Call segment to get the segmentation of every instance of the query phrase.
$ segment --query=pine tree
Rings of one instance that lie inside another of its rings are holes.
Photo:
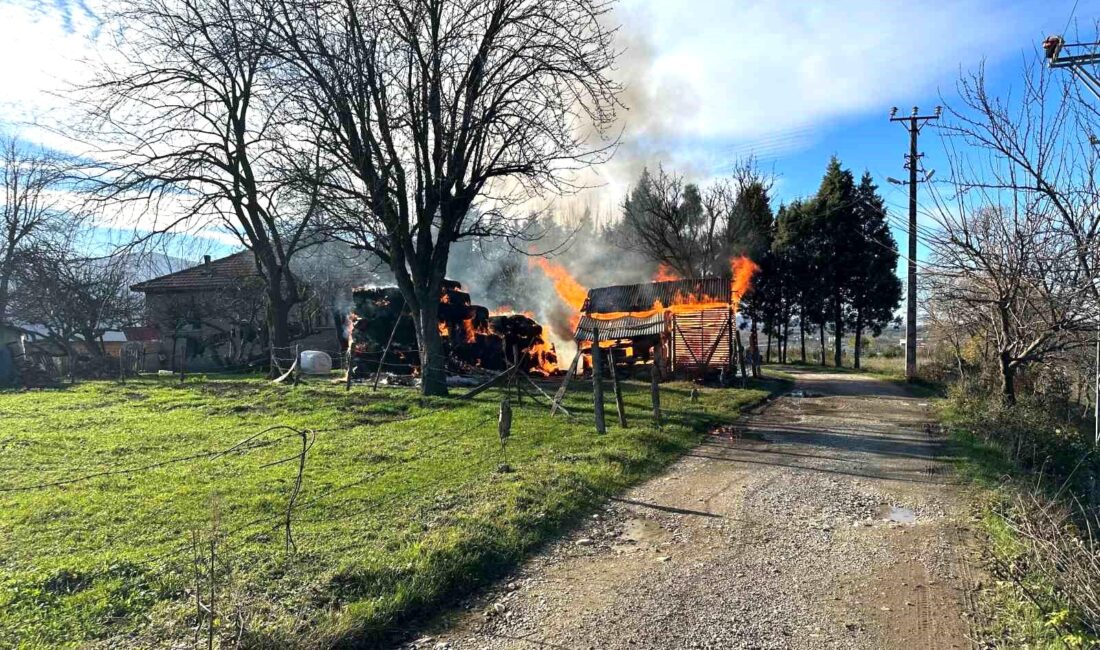
[[[891,320],[901,300],[902,289],[900,281],[895,272],[899,256],[897,244],[889,228],[884,200],[877,192],[877,188],[869,173],[865,172],[856,191],[857,197],[858,237],[854,239],[859,249],[857,263],[853,265],[849,291],[850,309],[850,323],[855,333],[854,366],[859,369],[863,329],[869,329],[877,336],[885,325]]]
[[[819,252],[824,248],[816,229],[815,215],[812,204],[798,200],[781,209],[776,220],[776,237],[772,248],[784,261],[784,268],[787,275],[788,301],[791,310],[796,311],[799,325],[800,358],[803,363],[807,362],[805,338],[808,325],[824,326],[824,301],[820,288],[823,260]]]
[[[774,321],[775,287],[779,284],[770,251],[774,236],[775,220],[767,187],[763,182],[754,181],[747,183],[736,198],[727,229],[726,238],[728,256],[747,255],[762,268],[754,280],[752,288],[741,304],[741,312],[750,318],[751,326],[749,350],[753,360],[753,375],[758,376],[758,333],[759,323],[764,322],[766,331]],[[773,334],[768,330],[769,340],[769,351]]]
[[[859,218],[857,212],[858,197],[852,173],[842,167],[838,158],[834,156],[830,160],[815,199],[816,227],[820,235],[822,247],[819,253],[827,263],[823,264],[821,280],[827,300],[828,317],[834,327],[834,366],[842,366],[843,339],[846,321],[845,306],[852,283],[852,270],[858,261],[861,248],[858,243]]]

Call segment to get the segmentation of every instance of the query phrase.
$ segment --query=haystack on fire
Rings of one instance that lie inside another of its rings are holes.
[[[518,361],[521,369],[531,375],[550,376],[558,371],[556,351],[543,337],[543,329],[530,314],[494,312],[472,302],[471,297],[458,282],[447,280],[443,285],[439,311],[439,328],[448,358],[447,369],[450,374],[467,374],[478,369],[500,372]],[[380,369],[393,374],[418,374],[421,362],[417,347],[415,327],[404,306],[404,301],[398,288],[361,288],[353,291],[354,309],[349,318],[349,344],[352,377],[367,377]]]
[[[558,332],[558,336],[575,340],[578,349],[568,369],[571,375],[591,368],[592,341],[597,340],[616,368],[656,364],[662,376],[700,376],[734,367],[742,348],[736,321],[740,302],[749,289],[758,265],[743,256],[731,261],[729,277],[681,279],[662,265],[653,282],[586,289],[562,265],[543,258],[531,258],[531,267],[546,274],[561,301],[572,311],[567,333]],[[529,375],[544,377],[562,374],[557,352],[544,328],[531,312],[515,313],[509,307],[492,311],[475,303],[459,282],[447,280],[442,289],[438,328],[444,339],[448,374],[459,375],[505,370],[516,364]],[[420,363],[414,326],[398,288],[363,288],[353,291],[354,308],[349,318],[349,347],[352,378],[365,378],[381,370],[396,375],[419,375]]]

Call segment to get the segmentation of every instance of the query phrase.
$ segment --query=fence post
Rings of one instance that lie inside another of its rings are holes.
[[[506,444],[510,436],[512,421],[512,411],[509,399],[506,397],[500,403],[499,409],[498,430],[502,453],[503,461],[502,468],[507,468]]]
[[[651,369],[651,391],[652,410],[655,424],[659,429],[662,425],[661,416],[659,370],[655,359]]]
[[[604,413],[602,375],[602,362],[599,343],[600,342],[598,325],[594,325],[593,329],[591,354],[593,370],[593,390],[595,425],[598,434],[604,434],[606,431]]]
[[[608,348],[608,363],[615,399],[618,418],[620,426],[624,429],[628,427],[625,411],[625,407],[620,383],[618,379],[614,362],[613,348]]]
[[[519,368],[520,360],[520,350],[518,344],[514,344],[512,348],[512,357],[513,363],[516,367],[516,372],[514,373],[509,381],[510,385],[514,388],[517,404],[521,405],[523,404],[522,395],[518,380],[518,373],[523,371]]]
[[[294,364],[295,370],[293,378],[293,383],[296,385],[302,382],[301,378],[303,374],[301,363],[301,355],[300,344],[295,344],[295,359]]]

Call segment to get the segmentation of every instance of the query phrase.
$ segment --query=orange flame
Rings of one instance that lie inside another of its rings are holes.
[[[549,376],[558,371],[557,356],[552,344],[548,344],[540,337],[527,351],[531,359],[535,362],[535,366],[531,371],[545,376]]]
[[[741,300],[746,293],[751,289],[751,283],[753,275],[759,271],[760,267],[750,259],[744,256],[740,256],[731,260],[731,281],[732,301],[734,310],[737,310]]]
[[[529,267],[538,267],[553,283],[555,289],[562,301],[577,311],[581,310],[587,296],[587,289],[577,282],[563,266],[540,257],[530,257]]]
[[[660,263],[653,279],[657,282],[678,280],[682,277],[669,265],[664,262]]]

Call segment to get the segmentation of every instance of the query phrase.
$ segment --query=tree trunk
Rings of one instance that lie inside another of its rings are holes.
[[[804,310],[800,310],[800,322],[799,326],[801,361],[804,365],[807,361],[805,327],[805,314]]]
[[[759,378],[759,366],[758,361],[759,357],[758,330],[756,320],[752,318],[751,325],[749,349],[751,373],[754,378]]]
[[[860,369],[861,350],[863,325],[862,316],[862,308],[857,309],[857,313],[855,329],[854,369]]]
[[[1011,360],[1007,354],[1003,353],[1000,356],[1000,360],[1002,387],[1002,399],[1005,405],[1010,406],[1014,405],[1016,402],[1015,379],[1016,367],[1012,365]]]
[[[819,327],[820,355],[820,365],[824,367],[826,364],[826,345],[825,326],[824,319]]]
[[[789,337],[790,332],[789,331],[789,314],[785,314],[783,322],[782,352],[781,357],[781,363],[785,364],[788,363]]]
[[[766,347],[765,362],[769,364],[771,363],[771,357],[772,343],[774,336],[774,327],[773,329],[774,319],[770,318],[765,322],[765,331],[768,336]]]
[[[14,269],[12,264],[6,262],[0,269],[0,323],[6,322],[10,288],[10,280]],[[5,259],[11,260],[11,254],[10,251]]]
[[[438,307],[439,298],[438,291],[434,299],[420,297],[420,308],[414,311],[420,351],[422,394],[426,396],[446,396],[448,392],[446,381],[446,359],[443,347],[443,341],[439,331]]]
[[[268,322],[270,335],[269,343],[272,347],[279,348],[289,347],[290,337],[289,317],[292,303],[282,295],[281,283],[268,282],[269,315]]]
[[[838,298],[834,302],[834,324],[835,331],[834,348],[834,366],[840,368],[842,363],[843,335],[844,331],[842,311],[842,304]]]
[[[745,355],[740,333],[740,329],[735,327],[734,332],[736,336],[735,343],[736,343],[735,352],[739,366],[739,367],[743,385],[746,376]]]

